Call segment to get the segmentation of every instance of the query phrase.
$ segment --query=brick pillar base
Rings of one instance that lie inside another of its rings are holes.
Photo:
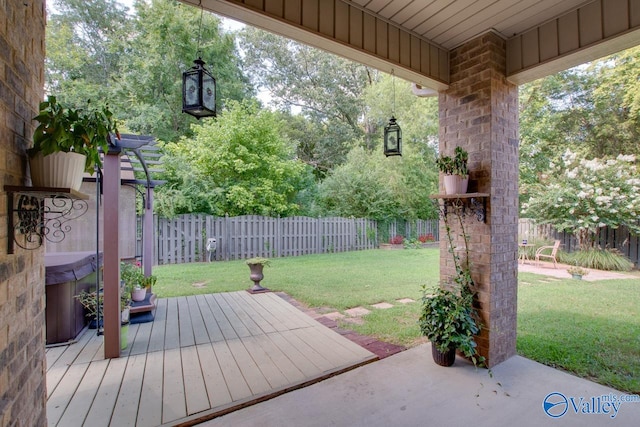
[[[479,309],[484,328],[477,339],[480,353],[487,358],[488,366],[494,366],[515,354],[516,348],[518,184],[518,87],[508,82],[505,76],[506,42],[494,34],[486,34],[451,52],[450,60],[451,78],[450,88],[439,95],[439,148],[441,153],[451,155],[457,145],[469,151],[470,191],[490,193],[486,224],[478,221],[472,216],[465,219],[465,230],[470,236],[470,256],[472,277],[478,288]],[[451,256],[447,253],[444,238],[441,249],[441,279],[445,280],[454,273]],[[462,246],[462,239],[458,237],[456,244]],[[454,229],[455,236],[459,230]]]

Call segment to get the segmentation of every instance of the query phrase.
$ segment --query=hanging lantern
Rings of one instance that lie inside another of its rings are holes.
[[[384,153],[386,157],[393,156],[402,156],[401,150],[402,134],[400,126],[398,125],[394,116],[392,116],[388,124],[384,129]]]
[[[189,114],[199,119],[205,117],[216,117],[216,80],[212,75],[205,67],[205,62],[199,57],[194,62],[195,65],[183,73],[183,105],[182,112]]]

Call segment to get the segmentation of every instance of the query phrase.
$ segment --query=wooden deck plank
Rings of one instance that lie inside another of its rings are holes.
[[[168,299],[159,299],[157,301],[156,308],[154,312],[154,321],[152,322],[152,328],[147,350],[148,352],[159,351],[164,349],[166,326],[166,316],[168,303]]]
[[[63,378],[69,367],[81,352],[90,339],[90,335],[85,332],[76,343],[65,347],[64,351],[58,358],[54,364],[52,365],[47,374],[47,396],[50,396],[55,390],[58,384]]]
[[[129,357],[123,379],[111,419],[111,425],[118,426],[136,426],[137,416],[146,361],[146,355],[135,355]]]
[[[153,322],[139,323],[138,326],[137,332],[134,337],[129,336],[134,340],[129,342],[130,351],[129,354],[132,355],[143,354],[147,353],[151,336],[153,326]]]
[[[221,331],[210,307],[206,300],[205,295],[197,295],[197,300],[200,310],[209,338],[209,342],[215,342],[224,340],[224,336]]]
[[[185,389],[187,414],[190,415],[209,409],[209,399],[207,393],[197,349],[195,346],[181,347],[182,365],[184,381],[186,385]]]
[[[167,300],[166,323],[164,334],[164,349],[172,349],[179,348],[180,344],[179,327],[179,323],[178,298],[171,298]]]
[[[187,301],[189,308],[189,312],[191,317],[191,321],[195,342],[195,344],[201,344],[205,343],[210,342],[210,340],[204,320],[196,296],[188,296]]]
[[[74,395],[57,425],[59,427],[72,427],[82,425],[94,401],[98,389],[109,363],[106,359],[92,363],[90,363]],[[55,402],[52,402],[46,407],[49,414],[49,405],[55,406]]]
[[[180,341],[180,347],[192,346],[195,345],[195,340],[188,301],[187,301],[186,297],[178,297],[178,314]]]
[[[222,293],[221,296],[224,299],[228,306],[238,318],[246,328],[250,335],[253,336],[265,334],[259,326],[253,318],[249,315],[245,309],[246,305],[239,304],[237,300],[233,298],[232,293]]]
[[[288,320],[300,327],[300,325],[315,326],[318,322],[277,295],[272,293],[268,293],[260,295],[273,307],[278,310],[278,312]]]
[[[279,333],[274,333],[269,335],[269,339],[278,347],[305,376],[309,378],[322,374],[324,370],[316,365],[310,358],[302,353],[302,349],[296,348],[285,336],[286,332]]]
[[[127,358],[108,359],[108,365],[99,388],[94,399],[94,403],[86,417],[84,425],[93,427],[108,426],[117,397],[127,364]]]
[[[147,354],[138,410],[136,427],[153,427],[162,424],[162,401],[164,362],[164,351],[156,351]]]
[[[243,324],[238,316],[229,305],[225,299],[223,298],[221,294],[213,294],[213,297],[229,322],[234,330],[238,337],[243,337],[250,336],[251,334],[244,324]]]
[[[49,425],[56,425],[62,417],[77,389],[89,365],[90,364],[78,364],[69,366],[67,372],[61,379],[55,390],[48,399],[47,408],[47,418]]]
[[[288,342],[296,348],[299,348],[303,355],[323,372],[331,370],[334,366],[334,363],[324,355],[322,349],[318,348],[319,346],[310,345],[296,334],[296,330],[283,332],[282,334]]]
[[[268,355],[269,357],[287,379],[291,383],[297,383],[304,380],[305,376],[301,370],[297,368],[290,358],[267,336],[266,336],[256,338],[256,341]]]
[[[223,335],[226,340],[239,338],[234,329],[214,297],[214,294],[206,294],[205,298]]]
[[[162,423],[168,423],[186,417],[187,413],[186,408],[184,384],[184,379],[182,375],[182,365],[180,348],[165,350],[164,367],[163,397],[162,400],[163,404]]]
[[[273,361],[269,355],[258,342],[258,338],[253,336],[242,338],[241,340],[251,358],[255,361],[258,368],[271,389],[277,389],[285,386],[291,382],[288,379],[280,370]]]
[[[136,335],[139,328],[139,324],[135,324],[131,325],[128,325],[127,332],[127,345],[123,350],[121,348],[120,357],[126,357],[131,355],[132,344],[133,344]]]
[[[232,402],[231,395],[226,385],[224,376],[221,371],[217,357],[210,343],[196,346],[198,352],[208,397],[211,409]]]
[[[227,345],[226,341],[212,343],[212,347],[215,353],[225,380],[226,385],[233,401],[239,400],[251,396],[251,391],[244,378],[232,354]]]
[[[232,340],[227,342],[230,350],[246,381],[254,395],[266,392],[271,388],[268,382],[249,353],[248,353],[241,340]]]
[[[367,357],[373,354],[367,350],[359,345],[352,341],[347,339],[343,339],[339,334],[324,326],[318,323],[314,328],[308,330],[323,335],[331,342],[330,346],[338,346],[357,358]]]
[[[46,354],[47,372],[51,368],[58,359],[64,352],[66,350],[66,346],[59,346],[55,347],[50,347],[46,349]]]
[[[95,329],[89,329],[85,331],[85,334],[89,334],[89,340],[83,349],[78,355],[74,362],[75,363],[88,363],[92,361],[96,356],[96,355],[101,348],[103,341],[102,336],[98,336]]]
[[[234,293],[229,293],[228,298],[233,301],[234,307],[236,307],[244,313],[256,325],[258,330],[252,334],[256,336],[264,335],[266,333],[271,333],[277,331],[264,317],[261,312],[258,311],[259,305],[255,304],[254,300],[243,298],[243,295],[250,295],[246,292],[232,292]]]
[[[235,297],[240,301],[244,302],[251,307],[251,309],[255,315],[259,316],[261,320],[260,325],[265,333],[269,333],[277,331],[282,331],[287,329],[280,320],[279,320],[262,305],[259,303],[260,299],[253,298],[254,295],[252,295],[246,292],[240,292],[235,294]],[[269,327],[263,327],[265,323],[269,325]]]

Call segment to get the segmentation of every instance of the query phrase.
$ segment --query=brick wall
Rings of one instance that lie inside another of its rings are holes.
[[[473,217],[466,217],[464,225],[470,240],[472,278],[479,288],[478,300],[484,327],[478,339],[480,351],[489,361],[490,366],[496,365],[515,354],[516,334],[517,278],[518,175],[518,110],[517,87],[505,79],[506,57],[506,42],[494,34],[487,34],[467,43],[452,52],[450,58],[451,80],[450,89],[439,94],[440,152],[451,155],[457,145],[469,151],[470,182],[468,191],[490,193],[486,224],[478,221]],[[443,238],[441,242],[441,278],[449,277],[455,272]],[[455,245],[463,247],[462,239],[458,238]],[[454,236],[460,231],[455,227]]]
[[[44,343],[45,338],[43,249],[27,251],[16,248],[15,254],[7,255],[7,240],[11,235],[6,226],[7,212],[6,193],[0,191],[0,426],[46,426],[45,404],[46,400]],[[29,146],[34,128],[32,120],[43,97],[44,74],[45,0],[18,1],[12,0],[0,0],[0,190],[5,185],[23,185],[25,181],[26,159],[25,149]]]

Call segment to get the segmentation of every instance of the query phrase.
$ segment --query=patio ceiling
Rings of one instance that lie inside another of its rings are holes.
[[[179,0],[187,3],[331,52],[395,75],[435,91],[447,89],[449,80],[449,55],[451,51],[486,33],[495,33],[507,41],[507,78],[514,83],[521,84],[640,44],[640,0],[334,0]]]

